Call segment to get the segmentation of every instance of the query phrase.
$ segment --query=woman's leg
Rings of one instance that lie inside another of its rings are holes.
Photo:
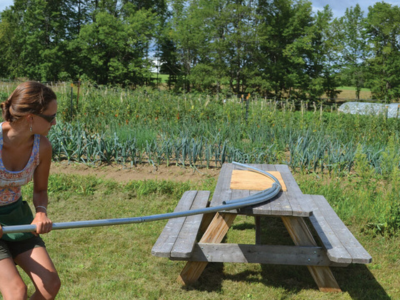
[[[30,299],[54,299],[59,291],[61,283],[59,277],[55,268],[46,250],[46,248],[42,247],[37,247],[31,250],[30,250],[18,255],[15,259],[16,263],[29,275],[33,282],[35,286],[36,290]]]
[[[20,276],[18,271],[12,258],[7,258],[0,260],[0,290],[4,300],[23,299],[23,300],[27,299],[27,289],[25,284]]]

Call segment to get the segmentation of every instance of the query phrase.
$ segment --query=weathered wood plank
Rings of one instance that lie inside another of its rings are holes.
[[[243,215],[270,215],[272,214],[271,209],[270,202],[273,200],[268,200],[268,202],[265,202],[261,204],[250,206],[243,207],[239,209],[229,211],[229,213],[235,213]],[[255,195],[253,194],[255,193],[250,191],[249,195]]]
[[[202,214],[187,216],[181,229],[174,245],[171,251],[171,257],[176,257],[187,258],[191,256],[196,239],[197,235],[199,231],[203,216]],[[205,208],[207,205],[210,194],[210,191],[198,191],[190,210]]]
[[[251,215],[269,215],[271,214],[270,201],[268,202],[260,205],[254,206],[249,206],[236,210],[232,210],[227,213],[233,213]],[[243,192],[246,190],[237,190],[233,189],[232,191],[231,189],[231,200],[236,199],[243,198],[241,197],[252,195],[260,191],[257,191],[253,190],[249,191],[249,194]],[[257,168],[262,170],[263,166],[262,164],[250,164],[250,166]],[[240,168],[234,165],[234,169]]]
[[[276,170],[282,173],[287,173],[291,174],[291,172],[288,166],[289,165],[283,164],[278,164],[274,165]]]
[[[295,216],[307,216],[310,214],[305,213],[303,208],[299,202],[298,198],[302,199],[302,196],[298,197],[301,194],[295,194],[296,192],[299,193],[299,191],[292,191],[293,187],[291,184],[291,191],[288,193],[284,193],[292,208],[293,214]],[[280,171],[279,172],[283,173],[282,178],[288,180],[290,177],[290,181],[294,180],[294,178],[289,169],[287,165],[277,165],[276,169]]]
[[[151,252],[153,256],[166,257],[170,257],[172,248],[184,223],[186,217],[170,219],[167,223],[159,237],[153,247]],[[189,210],[197,194],[197,191],[186,191],[183,195],[175,209],[174,212]]]
[[[280,215],[282,216],[287,215],[291,215],[293,214],[291,206],[287,198],[282,196],[286,193],[281,191],[277,196],[270,200],[266,205],[268,205],[270,209],[270,213],[273,215]],[[271,171],[275,171],[270,169],[274,168],[274,166],[268,165],[262,165],[258,168],[266,172]],[[255,213],[253,214],[260,214],[261,206],[254,208],[253,212]]]
[[[231,199],[231,195],[230,184],[232,173],[233,168],[233,164],[231,163],[225,163],[222,167],[219,175],[217,184],[213,196],[210,206],[211,207],[222,205],[223,201],[228,201]]]
[[[270,215],[272,214],[271,205],[271,201],[275,199],[272,199],[267,202],[257,206],[251,209],[251,214],[256,215]],[[266,171],[276,171],[276,169],[274,165],[266,164],[254,164],[250,166],[252,166],[261,170]],[[256,232],[256,239],[260,240],[261,230],[260,232]],[[257,237],[258,234],[258,239]]]
[[[240,190],[236,189],[238,190],[232,190],[231,195],[231,200],[234,200],[247,197],[250,196],[250,191],[248,190]]]
[[[327,250],[328,257],[334,262],[345,263],[352,263],[352,258],[339,239],[333,231],[329,223],[325,219],[323,213],[319,209],[317,205],[314,201],[311,195],[305,195],[306,199],[308,199],[311,207],[313,210],[313,215],[309,217],[311,222],[319,237],[322,243]]]
[[[289,216],[293,214],[292,209],[286,197],[284,196],[285,192],[279,192],[279,193],[275,198],[271,199],[270,203],[269,203],[272,215],[281,216],[289,215],[287,216]]]
[[[254,215],[270,215],[272,214],[271,207],[271,202],[276,198],[274,198],[265,203],[254,206],[246,207],[239,209],[238,212],[239,214]],[[263,170],[264,165],[260,164],[250,164],[250,166]],[[252,195],[260,191],[256,191],[252,190],[251,192],[250,190],[250,195]],[[270,165],[270,170],[268,171],[274,171],[274,169],[273,165]]]
[[[295,245],[300,246],[317,246],[317,245],[303,218],[299,217],[282,217],[283,222],[289,233]],[[323,266],[307,266],[310,272],[316,283],[321,291],[326,292],[341,292],[340,288],[333,275],[329,267]]]
[[[294,178],[290,172],[281,172],[282,178],[283,178],[288,189],[286,193],[287,197],[292,205],[297,208],[293,210],[293,215],[295,216],[306,217],[311,215],[311,209],[308,203],[309,202],[304,199],[304,196]],[[282,168],[287,169],[287,165],[286,168]]]
[[[311,197],[313,201],[318,208],[318,210],[323,216],[325,221],[326,221],[335,237],[340,241],[340,245],[348,252],[351,258],[353,263],[367,264],[372,262],[372,258],[369,254],[354,236],[338,216],[325,198],[325,197],[318,195],[312,195]],[[324,227],[324,232],[326,236],[332,244],[331,234],[327,232],[326,228]]]
[[[216,213],[216,214],[200,241],[200,243],[220,243],[225,236],[237,215],[233,214]],[[177,279],[177,281],[184,285],[196,282],[205,268],[208,262],[194,262],[188,261]]]
[[[210,262],[250,263],[271,264],[315,266],[330,266],[333,264],[326,255],[325,249],[318,247],[279,246],[267,245],[226,244],[216,244],[200,243],[195,245],[192,255],[189,259],[184,259],[189,261]],[[183,259],[172,257],[171,260],[181,260]]]
[[[232,190],[231,193],[231,200],[234,200],[247,197],[250,196],[250,191],[248,190]],[[237,214],[242,210],[240,209],[233,209],[235,210],[225,211],[223,212],[225,213],[230,213]],[[247,206],[249,207],[245,207],[242,209],[250,209],[251,211],[251,207]]]
[[[258,168],[265,170],[266,171],[279,171],[276,169],[276,165],[272,164],[263,164],[259,166],[262,166]]]
[[[289,203],[285,197],[282,197],[283,194],[287,192],[281,192],[268,203],[270,207],[271,213],[271,214],[276,215],[292,215],[292,209]],[[261,165],[259,168],[264,171],[268,172],[269,171],[275,171],[270,169],[274,168],[276,169],[276,167],[275,166],[267,165]],[[253,213],[257,213],[257,207]]]

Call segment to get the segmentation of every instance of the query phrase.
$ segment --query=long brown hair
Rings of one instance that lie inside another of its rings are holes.
[[[5,102],[1,103],[2,114],[5,121],[12,123],[29,114],[39,114],[47,109],[48,105],[51,101],[56,100],[56,96],[54,92],[48,87],[38,82],[32,81],[28,81],[21,84],[16,88]]]

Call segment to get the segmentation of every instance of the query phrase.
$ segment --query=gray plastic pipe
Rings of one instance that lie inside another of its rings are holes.
[[[223,202],[223,205],[179,212],[161,214],[139,217],[112,219],[92,220],[68,222],[53,223],[52,230],[71,229],[78,228],[93,227],[117,225],[148,222],[174,218],[184,217],[193,215],[227,211],[244,207],[260,204],[273,198],[281,191],[281,186],[279,182],[272,174],[244,164],[233,162],[234,165],[269,177],[274,180],[272,187],[263,191],[257,193],[248,197]],[[36,231],[36,225],[32,224],[26,225],[4,226],[2,229],[5,234],[9,233],[32,232]]]
[[[232,204],[234,203],[247,201],[249,198],[253,199],[257,197],[268,197],[275,192],[272,188],[268,189],[264,190],[254,194],[248,197],[227,201],[223,201],[223,204]],[[243,164],[237,162],[233,162],[233,164],[239,167],[244,168],[250,171],[252,171],[271,178],[274,182],[275,185],[275,183],[279,185],[279,189],[281,189],[281,186],[277,178],[271,174],[262,170]]]

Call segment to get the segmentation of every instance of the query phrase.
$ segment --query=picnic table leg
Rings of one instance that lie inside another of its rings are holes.
[[[303,218],[299,217],[281,217],[295,245],[300,246],[317,246],[316,242],[308,228]],[[319,288],[320,291],[325,292],[341,292],[341,290],[329,267],[313,266],[307,266],[311,274]]]
[[[236,217],[236,214],[216,213],[206,231],[199,242],[204,243],[220,243],[223,239],[233,222]],[[204,270],[208,263],[206,262],[202,262],[188,261],[177,279],[177,281],[184,285],[190,284],[196,282]]]
[[[255,216],[255,244],[257,245],[261,245],[261,217],[259,216]]]
[[[215,215],[215,213],[206,213],[208,214],[204,214],[203,217],[202,223],[201,223],[199,231],[199,236],[203,236],[203,235],[207,229]]]

